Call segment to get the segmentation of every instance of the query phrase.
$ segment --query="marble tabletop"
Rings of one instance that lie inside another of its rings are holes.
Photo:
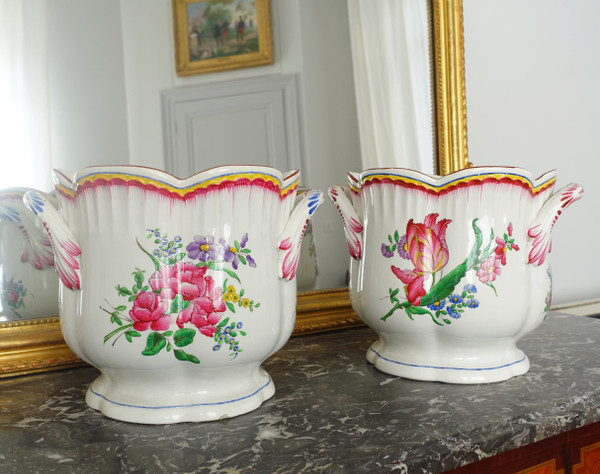
[[[379,372],[365,361],[365,352],[376,335],[368,327],[292,338],[283,349],[263,364],[276,383],[276,395],[253,412],[231,419],[206,423],[187,423],[157,426],[130,424],[110,419],[84,405],[85,388],[99,373],[92,367],[0,380],[0,472],[50,473],[185,472],[215,473],[382,472],[433,473],[447,470],[600,420],[600,365],[597,361],[600,344],[600,319],[551,313],[540,327],[518,344],[528,354],[532,365],[529,373],[500,383],[480,385],[455,385],[399,379]]]

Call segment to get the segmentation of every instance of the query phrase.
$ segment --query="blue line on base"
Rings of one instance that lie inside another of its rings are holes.
[[[156,410],[160,409],[181,408],[187,408],[201,406],[214,406],[237,402],[252,397],[264,389],[273,382],[270,376],[268,382],[254,392],[248,395],[235,399],[218,402],[202,403],[198,403],[186,405],[158,406],[143,406],[121,403],[113,401],[101,394],[93,390],[93,383],[88,389],[95,395],[113,404],[126,407]]]
[[[380,358],[386,361],[400,365],[410,367],[421,368],[425,368],[445,370],[451,370],[474,371],[480,371],[495,370],[508,367],[522,362],[526,359],[525,355],[519,360],[506,364],[494,367],[476,368],[449,367],[443,366],[439,366],[423,365],[406,363],[393,360],[385,357],[380,354],[374,349],[370,348],[370,350],[376,354]]]

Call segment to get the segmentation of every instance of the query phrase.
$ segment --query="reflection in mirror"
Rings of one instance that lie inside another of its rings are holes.
[[[31,53],[34,60],[16,62],[20,70],[13,77],[40,78],[45,81],[36,98],[33,116],[53,118],[45,122],[26,126],[27,133],[41,137],[42,153],[29,155],[35,157],[27,171],[16,168],[4,187],[17,185],[48,189],[52,168],[75,170],[94,164],[123,164],[164,168],[163,132],[159,97],[162,90],[271,75],[294,74],[298,77],[298,107],[300,111],[301,165],[304,186],[326,190],[330,184],[344,182],[346,171],[362,169],[363,140],[360,136],[353,63],[355,38],[350,34],[351,25],[347,0],[271,0],[276,61],[271,66],[181,78],[175,76],[170,1],[150,2],[141,11],[137,3],[121,0],[94,1],[62,0],[46,2],[10,0],[14,16],[1,16],[0,22],[26,19],[24,32],[38,48]],[[441,174],[460,168],[460,164],[448,166],[449,160],[456,155],[459,163],[467,154],[456,144],[466,140],[464,126],[454,126],[464,114],[464,96],[461,65],[460,0],[409,0],[423,13],[423,5],[429,5],[433,25],[420,23],[411,33],[413,42],[430,47],[430,36],[416,38],[425,31],[434,35],[434,87],[429,80],[422,82],[423,91],[434,90],[435,106],[420,105],[421,112],[434,111],[428,125],[434,122],[436,167]],[[336,209],[331,204],[322,206],[313,223],[313,233],[319,265],[318,290],[299,294],[296,335],[360,324],[351,310],[347,289],[331,289],[345,286],[348,255]],[[0,324],[0,376],[70,366],[78,363],[63,342],[56,319],[33,319],[31,324],[9,323]],[[4,59],[10,55],[4,49],[1,63],[3,80],[7,71]],[[0,26],[0,34],[20,31]],[[420,160],[431,163],[431,158],[422,158],[428,153],[419,151]],[[408,5],[408,0],[388,0],[389,5],[399,2]],[[418,58],[421,63],[430,63],[430,56]],[[16,156],[3,148],[1,156]],[[15,113],[6,120],[17,123]],[[23,164],[22,158],[16,158],[10,162]],[[37,134],[37,125],[47,132]],[[148,24],[152,24],[152,35],[148,34]],[[10,41],[25,41],[23,36]],[[32,73],[33,66],[43,69]],[[391,50],[392,57],[400,52]]]
[[[0,321],[15,321],[39,318],[55,317],[58,313],[58,277],[53,267],[53,253],[46,233],[39,223],[23,204],[23,197],[28,188],[9,188],[0,191]]]

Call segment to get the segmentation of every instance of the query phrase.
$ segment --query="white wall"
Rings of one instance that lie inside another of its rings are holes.
[[[325,190],[332,183],[344,183],[346,170],[360,170],[360,148],[354,96],[346,0],[271,0],[275,61],[274,65],[180,78],[175,75],[175,68],[171,0],[53,0],[49,2],[50,16],[52,67],[51,96],[53,112],[53,155],[55,167],[74,170],[94,164],[130,164],[164,168],[164,159],[160,101],[161,90],[274,74],[298,73],[298,82],[303,184]],[[328,200],[315,216],[314,229],[320,268],[320,287],[343,287],[348,258],[341,222],[332,204]]]
[[[600,187],[594,183],[600,169],[600,92],[600,63],[598,59],[600,4],[597,0],[503,0],[464,0],[464,23],[469,157],[475,165],[511,165],[526,168],[538,175],[550,169],[558,169],[558,187],[571,182],[578,182],[586,188],[581,201],[568,208],[558,221],[553,234],[553,251],[551,255],[554,277],[554,304],[600,298],[600,282],[595,272],[600,265],[600,255],[594,244],[600,230],[600,220],[596,217],[600,199]]]

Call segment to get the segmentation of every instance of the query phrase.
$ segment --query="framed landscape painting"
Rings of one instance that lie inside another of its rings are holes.
[[[270,0],[173,0],[173,13],[175,38],[176,70],[178,76],[185,76],[273,64],[273,50],[270,5]]]

